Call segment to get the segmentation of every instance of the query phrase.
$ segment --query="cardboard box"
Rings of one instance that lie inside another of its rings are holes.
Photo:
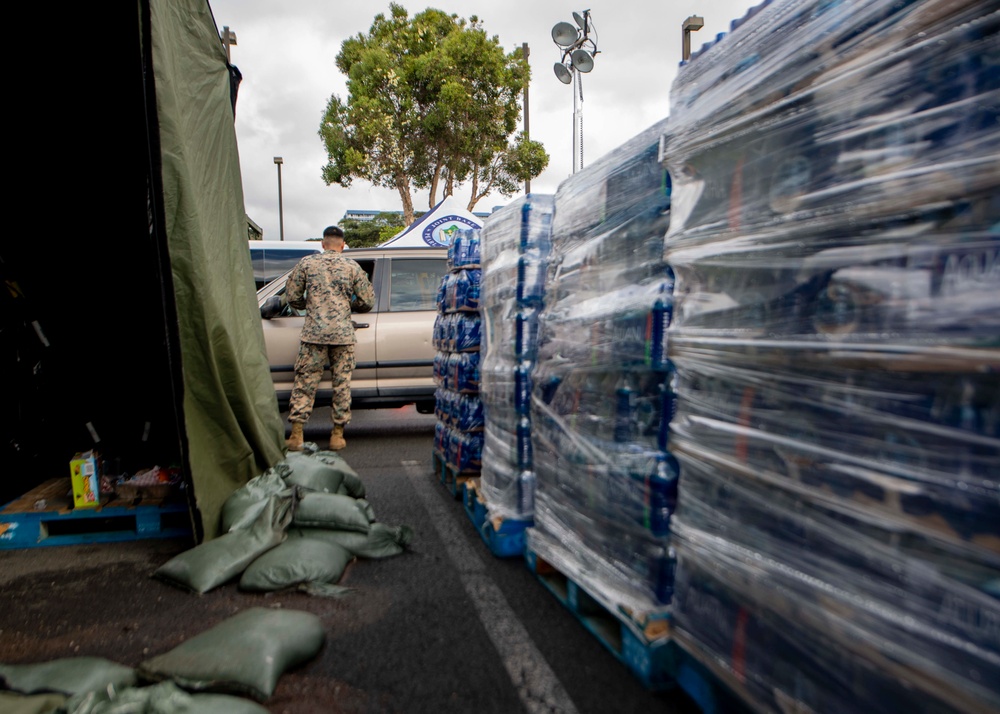
[[[74,504],[74,508],[92,508],[100,505],[99,477],[99,455],[92,450],[87,452],[77,453],[70,462],[70,467]]]

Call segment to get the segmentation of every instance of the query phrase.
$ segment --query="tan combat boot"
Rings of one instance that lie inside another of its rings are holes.
[[[291,422],[291,433],[289,437],[286,441],[286,446],[289,451],[302,451],[304,439],[303,432],[303,423],[299,422]]]
[[[342,425],[334,425],[330,438],[329,449],[333,451],[338,451],[344,449],[346,446],[346,442],[343,436],[344,426]]]

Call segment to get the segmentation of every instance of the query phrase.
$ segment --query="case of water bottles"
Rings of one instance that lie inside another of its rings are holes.
[[[535,522],[529,541],[580,583],[586,579],[591,592],[613,604],[649,611],[662,610],[671,599],[673,563],[669,544],[670,520],[677,499],[677,464],[668,445],[669,423],[673,411],[674,379],[667,355],[666,335],[673,312],[673,274],[663,259],[663,239],[670,221],[671,184],[659,160],[659,144],[669,122],[662,120],[564,182],[556,192],[552,232],[552,249],[538,331],[538,359],[532,374],[532,442],[537,483]]]
[[[480,356],[482,340],[482,319],[479,310],[480,276],[480,241],[479,228],[464,228],[457,231],[448,249],[447,265],[450,271],[442,278],[438,291],[438,313],[433,327],[432,342],[437,351],[434,358],[433,373],[437,388],[435,395],[435,429],[434,450],[448,466],[462,473],[476,473],[482,466],[485,422],[484,405],[480,397]]]
[[[670,538],[677,556],[673,619],[678,642],[743,686],[742,693],[763,710],[972,712],[1000,710],[1000,319],[1000,10],[991,2],[787,0],[763,3],[681,67],[671,90],[671,121],[660,150],[671,176],[675,207],[663,247],[675,281],[666,355],[676,372],[676,414],[667,440],[679,466],[679,487]]]
[[[550,195],[528,194],[492,214],[482,229],[482,276],[481,309],[484,319],[482,390],[486,411],[484,458],[479,493],[491,517],[528,522],[533,518],[535,482],[530,409],[532,382],[538,347],[538,320],[544,297],[546,275],[551,247],[551,228],[554,200]]]

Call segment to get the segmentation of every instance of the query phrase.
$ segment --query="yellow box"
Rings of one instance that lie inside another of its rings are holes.
[[[99,477],[99,455],[91,450],[76,454],[70,463],[70,467],[74,504],[74,508],[92,508],[100,505]]]

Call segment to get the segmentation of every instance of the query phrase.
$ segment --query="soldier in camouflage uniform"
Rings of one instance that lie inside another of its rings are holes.
[[[303,425],[311,416],[317,389],[326,365],[330,364],[333,386],[331,417],[333,424],[329,448],[338,451],[346,446],[343,434],[344,427],[350,422],[351,376],[355,365],[354,348],[356,340],[351,319],[351,312],[368,312],[374,305],[374,292],[368,276],[357,262],[341,255],[345,245],[344,232],[337,225],[324,229],[322,245],[324,252],[304,256],[292,271],[286,283],[285,302],[296,309],[307,311],[300,339],[300,350],[296,361],[294,385],[290,400],[289,419],[292,429],[286,445],[289,450],[301,450],[303,446]]]

